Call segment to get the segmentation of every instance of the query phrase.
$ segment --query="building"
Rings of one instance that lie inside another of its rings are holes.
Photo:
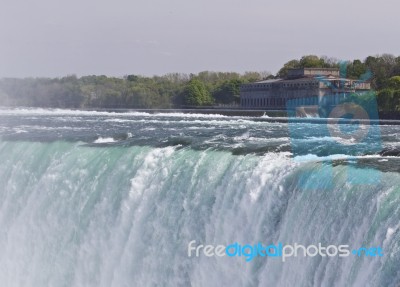
[[[283,110],[291,107],[308,106],[318,106],[322,103],[330,105],[336,105],[344,98],[353,93],[364,93],[370,90],[370,83],[362,81],[348,79],[340,77],[339,69],[335,68],[303,68],[299,69],[289,69],[286,79],[278,79],[266,80],[242,85],[240,89],[240,104],[242,108],[253,109],[260,109]]]

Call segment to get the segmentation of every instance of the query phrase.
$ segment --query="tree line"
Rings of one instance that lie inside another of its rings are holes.
[[[342,76],[355,79],[365,79],[371,82],[372,88],[377,91],[378,104],[381,111],[400,111],[400,58],[389,54],[374,56],[370,56],[365,59],[342,62],[334,58],[322,57],[311,55],[289,61],[274,75],[267,72],[247,72],[242,74],[233,72],[216,72],[206,71],[195,74],[174,73],[161,76],[146,77],[139,75],[128,75],[122,78],[102,76],[84,76],[79,78],[74,75],[58,78],[27,78],[23,79],[7,78],[0,80],[0,106],[22,106],[60,108],[172,108],[227,105],[237,105],[239,101],[240,88],[242,84],[266,79],[281,78],[286,76],[288,69],[295,68],[316,67],[341,68]]]
[[[27,78],[23,79],[7,78],[0,80],[0,106],[24,106],[58,108],[172,108],[192,106],[230,105],[239,103],[239,90],[241,84],[252,82],[263,79],[267,73],[249,72],[242,74],[230,72],[212,72],[206,71],[195,74],[182,74],[178,73],[159,76],[148,77],[137,75],[128,75],[122,78],[102,76],[86,76],[78,78],[74,75],[61,78],[50,79],[46,78]]]

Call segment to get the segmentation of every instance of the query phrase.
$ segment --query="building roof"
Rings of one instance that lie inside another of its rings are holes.
[[[339,68],[321,68],[315,67],[312,67],[308,68],[298,68],[288,69],[291,70],[326,70],[335,71],[339,71]]]
[[[259,84],[272,83],[277,82],[283,80],[281,79],[267,79],[269,80],[264,80],[251,83],[252,84]]]
[[[340,72],[338,68],[297,68],[295,69],[288,69],[286,78],[292,79],[297,78],[305,77],[309,76],[313,77],[318,76],[328,76],[332,75],[335,76],[339,76]]]

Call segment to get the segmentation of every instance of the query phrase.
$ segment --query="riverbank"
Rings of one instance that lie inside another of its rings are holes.
[[[84,109],[87,110],[97,111],[120,112],[122,113],[127,112],[142,112],[152,114],[162,113],[169,114],[173,113],[194,114],[204,114],[228,116],[247,117],[252,117],[255,121],[278,122],[283,123],[294,122],[303,123],[326,124],[330,123],[331,120],[326,118],[320,118],[312,117],[304,118],[300,117],[296,118],[289,118],[286,111],[280,110],[257,110],[235,109],[200,108],[196,109]],[[383,118],[381,116],[379,120],[366,120],[354,121],[346,119],[342,119],[338,124],[357,124],[359,122],[366,124],[395,125],[400,125],[400,118],[391,119],[389,114],[385,114]]]
[[[88,111],[99,112],[122,113],[127,113],[136,112],[152,114],[187,114],[218,115],[230,117],[248,117],[255,121],[275,122],[284,123],[296,123],[328,124],[332,123],[332,119],[313,117],[288,117],[287,112],[282,110],[257,110],[235,109],[200,108],[196,109],[121,109],[91,108],[89,109],[65,109],[68,111]],[[381,118],[378,120],[362,120],[356,121],[348,119],[342,119],[336,123],[338,124],[356,124],[360,123],[365,124],[394,125],[400,125],[400,119]],[[19,111],[24,110],[28,111],[37,109],[38,108],[24,107],[14,108],[0,107],[0,114],[2,111],[19,110]],[[63,109],[45,109],[49,111],[63,111]],[[389,115],[382,115],[387,117]]]

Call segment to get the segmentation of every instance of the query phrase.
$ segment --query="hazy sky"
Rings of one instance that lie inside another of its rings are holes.
[[[276,72],[288,60],[307,54],[325,55],[342,59],[364,58],[369,55],[388,53],[400,55],[400,2],[396,0],[338,0],[334,1],[300,0],[228,0],[107,0],[0,0],[0,77],[52,76],[102,74],[113,76],[122,76],[128,74],[159,75],[171,72],[196,73],[203,70],[244,72],[248,70]]]

